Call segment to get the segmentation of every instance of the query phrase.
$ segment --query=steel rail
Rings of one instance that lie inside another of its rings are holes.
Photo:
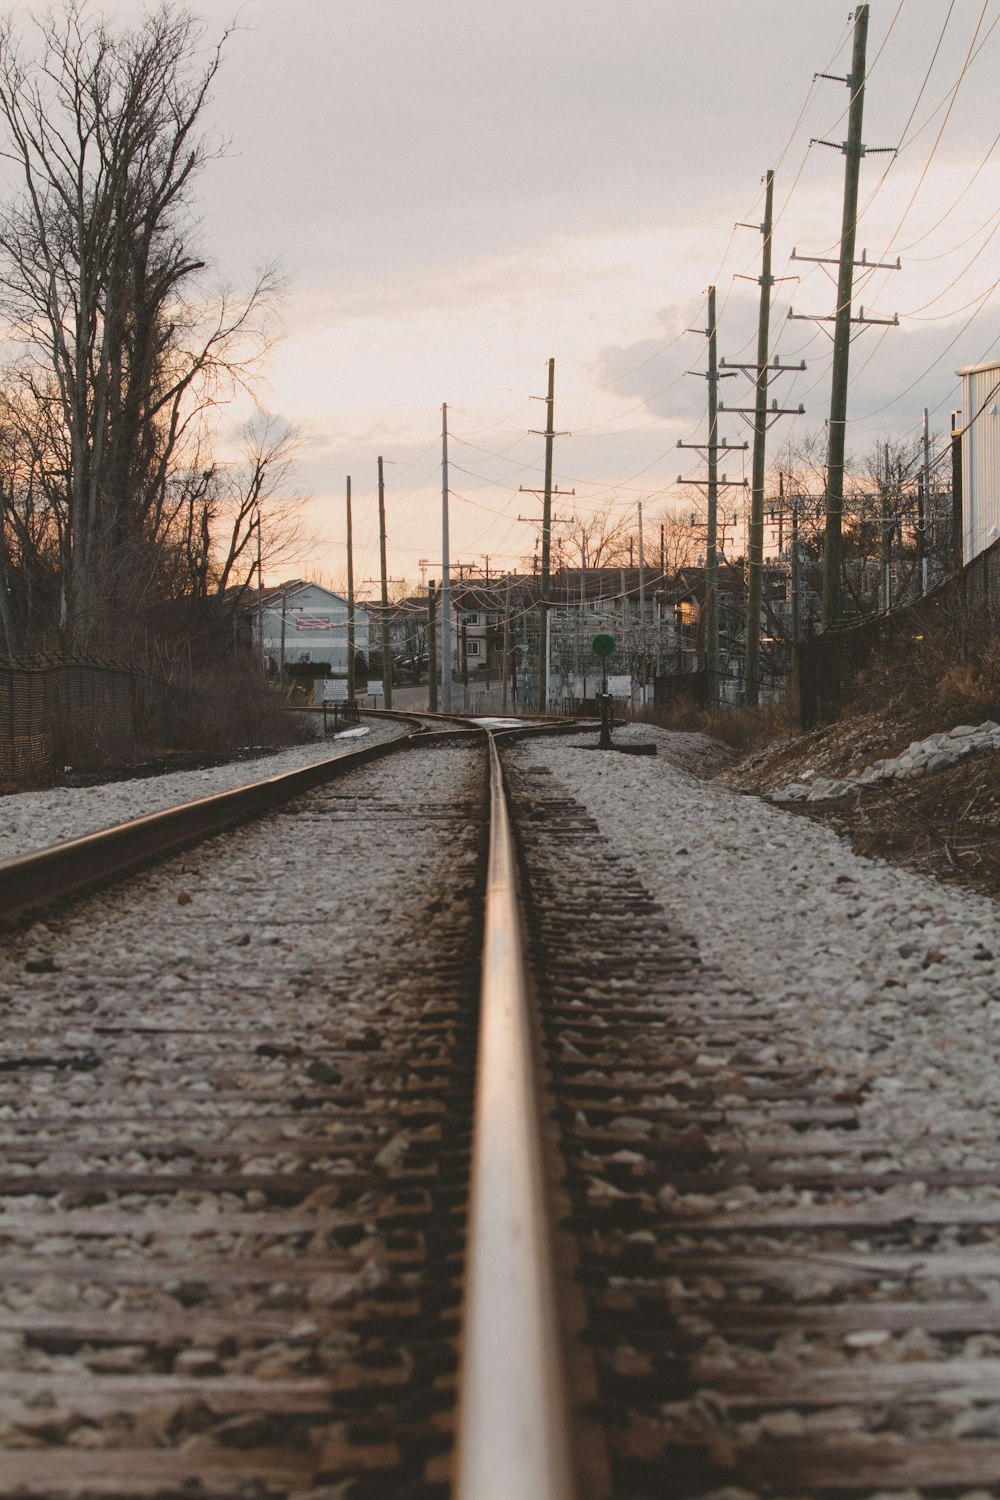
[[[550,1226],[548,1220],[525,961],[516,883],[516,864],[496,744],[490,733],[490,825],[472,1164],[472,1184],[460,1376],[456,1481],[456,1500],[572,1500],[577,1492],[570,1449],[566,1384],[561,1362]]]
[[[143,865],[151,863],[265,813],[355,767],[383,757],[422,740],[434,739],[419,726],[409,735],[316,762],[306,767],[188,802],[34,852],[0,861],[0,925],[8,924],[33,911],[114,880]]]

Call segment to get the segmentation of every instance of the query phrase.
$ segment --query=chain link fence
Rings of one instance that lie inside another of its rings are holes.
[[[894,652],[906,655],[926,649],[950,631],[961,637],[979,625],[985,626],[1000,619],[1000,540],[919,599],[884,614],[806,637],[800,644],[798,657],[801,724],[806,730],[835,717],[850,695],[854,683],[876,657]]]
[[[46,777],[63,765],[92,765],[123,757],[139,743],[164,742],[177,707],[175,690],[166,682],[128,668],[99,662],[63,659],[29,663],[0,660],[0,780],[21,782]]]

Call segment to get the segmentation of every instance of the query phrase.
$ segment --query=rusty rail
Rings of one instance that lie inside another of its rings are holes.
[[[490,734],[490,825],[473,1152],[472,1197],[468,1237],[456,1476],[456,1500],[571,1500],[576,1492],[570,1449],[565,1382],[560,1360],[550,1231],[546,1208],[540,1127],[514,851],[496,745]]]
[[[265,813],[355,767],[391,754],[420,738],[419,726],[411,735],[330,758],[297,770],[202,798],[47,848],[0,862],[0,925],[19,919],[23,915],[102,884]]]

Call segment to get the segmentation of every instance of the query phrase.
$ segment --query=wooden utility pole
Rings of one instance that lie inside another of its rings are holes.
[[[428,707],[430,712],[438,712],[438,694],[436,644],[436,593],[434,580],[430,580],[428,587],[428,619],[427,632],[428,686],[429,690]]]
[[[798,648],[800,640],[800,605],[799,542],[799,508],[800,497],[797,491],[791,498],[791,604],[792,620],[791,624],[793,645],[796,649],[795,658],[796,670],[798,662]]]
[[[866,273],[879,269],[898,270],[902,262],[882,263],[869,261],[864,250],[860,261],[855,260],[857,208],[861,160],[865,155],[895,153],[896,148],[868,148],[861,141],[863,115],[869,6],[865,2],[855,8],[852,71],[846,78],[817,75],[847,84],[851,94],[847,141],[839,143],[820,140],[816,143],[844,152],[845,170],[840,253],[836,260],[801,255],[793,248],[791,259],[838,266],[837,301],[833,316],[808,320],[834,324],[830,414],[828,430],[825,534],[823,557],[822,625],[825,630],[840,623],[842,612],[842,530],[847,399],[852,326],[879,324],[898,327],[898,319],[865,318],[863,308],[853,317],[854,268],[859,267]],[[789,319],[810,317],[789,311]]]
[[[759,310],[750,514],[748,541],[748,578],[745,676],[747,706],[756,707],[759,702],[760,674],[760,622],[763,587],[764,484],[766,452],[769,328],[772,280],[771,261],[773,210],[773,171],[768,170],[766,180],[765,213],[762,229],[763,241]]]
[[[754,365],[722,363],[727,370],[753,371],[755,384],[755,405],[751,408],[727,408],[720,402],[719,410],[739,411],[754,418],[750,520],[748,531],[748,577],[745,649],[745,703],[755,708],[759,703],[760,681],[760,624],[763,590],[764,489],[766,462],[766,439],[769,422],[780,415],[802,415],[804,406],[779,408],[776,401],[767,407],[768,384],[770,375],[805,370],[805,361],[795,365],[782,365],[778,359],[768,364],[769,328],[771,292],[775,279],[771,274],[773,203],[773,171],[769,170],[766,177],[764,222],[759,227],[763,239],[761,276],[757,278],[760,288],[757,358]]]
[[[927,593],[929,586],[929,554],[928,539],[933,537],[934,530],[932,513],[929,416],[928,409],[924,407],[922,422],[923,455],[924,459],[922,471],[922,490],[923,504],[919,522],[918,537],[918,556],[921,594]]]
[[[355,672],[355,655],[356,651],[355,632],[355,604],[353,562],[351,480],[348,475],[346,482],[346,537],[348,608],[347,629],[347,687],[348,701],[353,702],[356,693]]]
[[[441,601],[441,707],[443,712],[450,713],[452,705],[451,602],[450,574],[448,452],[447,404],[442,404],[442,568]]]
[[[890,484],[891,480],[889,446],[887,441],[884,446],[884,474],[879,482],[880,504],[880,581],[881,613],[888,614],[892,606],[891,575],[891,535],[893,520],[890,503]]]
[[[385,509],[383,459],[380,455],[377,460],[378,468],[378,496],[380,539],[380,567],[382,626],[381,630],[382,652],[383,701],[385,709],[392,709],[392,679],[390,637],[388,610]]]
[[[855,13],[848,138],[843,147],[845,155],[845,181],[835,324],[827,463],[827,510],[823,567],[822,621],[824,630],[840,623],[842,608],[842,525],[847,401],[857,209],[861,158],[864,151],[861,140],[865,87],[866,47],[869,7],[866,2],[858,6]]]
[[[690,484],[707,489],[708,510],[706,546],[706,669],[708,677],[708,700],[710,704],[718,703],[721,691],[718,604],[718,495],[720,487],[745,486],[745,481],[731,481],[718,473],[718,451],[747,451],[748,443],[732,444],[718,437],[718,412],[724,409],[718,399],[718,386],[721,378],[736,377],[736,367],[720,375],[717,346],[716,287],[708,288],[708,325],[704,330],[692,329],[687,331],[704,333],[708,340],[708,403],[709,431],[707,443],[686,443],[678,440],[678,449],[689,448],[704,453],[707,461],[707,480],[678,478],[678,484]],[[681,653],[678,648],[678,672]]]
[[[705,580],[706,626],[705,643],[709,706],[717,705],[720,697],[720,672],[718,582],[718,372],[716,289],[714,285],[708,288],[708,410],[709,432],[707,458],[708,483],[707,488],[707,523]]]
[[[539,648],[541,661],[539,677],[539,711],[544,714],[548,708],[549,665],[548,652],[548,619],[550,582],[552,481],[554,430],[554,394],[555,360],[551,357],[548,363],[548,387],[546,399],[547,417],[545,433],[545,457],[542,532],[542,546],[539,614]]]
[[[953,571],[960,571],[964,565],[963,457],[962,452],[963,412],[951,411],[951,479],[952,487],[950,563]]]
[[[646,661],[645,583],[644,547],[642,501],[638,505],[639,582],[639,641],[641,698],[642,706],[646,707],[647,666]]]

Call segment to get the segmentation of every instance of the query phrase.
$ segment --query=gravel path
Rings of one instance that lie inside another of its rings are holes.
[[[676,737],[647,725],[632,725],[614,732],[618,744],[657,741],[657,757],[591,752],[595,735],[521,743],[515,751],[519,765],[546,767],[566,795],[584,804],[606,837],[635,867],[669,918],[695,938],[702,953],[753,993],[771,997],[782,1027],[774,1035],[775,1060],[805,1045],[830,1073],[863,1090],[862,1127],[917,1164],[943,1168],[1000,1165],[1000,916],[996,902],[852,853],[847,843],[825,826],[695,777],[671,762]],[[612,930],[591,939],[613,957],[616,938]]]
[[[322,759],[345,754],[361,746],[395,739],[406,733],[408,727],[374,719],[334,736],[322,738],[322,721],[317,715],[309,721],[319,738],[283,751],[205,769],[177,772],[83,787],[59,787],[11,794],[0,799],[0,859],[10,858],[53,845],[192,800],[304,767]]]

